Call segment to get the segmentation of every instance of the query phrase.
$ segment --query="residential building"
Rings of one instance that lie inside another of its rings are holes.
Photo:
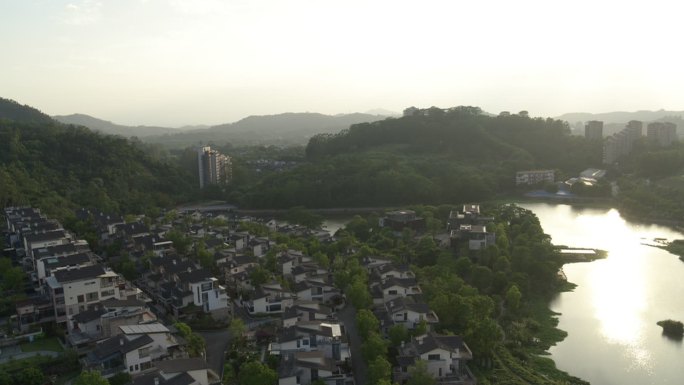
[[[548,182],[553,183],[555,180],[555,170],[527,170],[525,171],[518,171],[516,174],[516,185],[535,185],[541,183]]]
[[[105,299],[119,298],[120,292],[120,277],[114,272],[106,269],[100,265],[92,265],[71,269],[56,270],[53,275],[45,278],[47,292],[53,303],[57,323],[64,323],[69,320],[69,330],[73,329],[73,324],[69,319],[80,312],[85,311],[91,306]]]
[[[677,128],[676,124],[669,122],[650,122],[647,127],[647,138],[651,141],[658,144],[661,147],[665,147],[670,146],[674,142],[678,140],[676,132]]]
[[[639,121],[634,120],[629,122],[623,130],[607,138],[606,139],[603,144],[603,163],[609,165],[615,163],[618,159],[631,153],[634,144],[642,135],[643,123]]]
[[[585,138],[589,140],[601,140],[603,137],[603,121],[598,121],[592,120],[594,121],[588,121],[585,127]]]
[[[399,210],[386,213],[385,217],[379,219],[379,227],[387,227],[397,232],[401,232],[405,227],[416,231],[421,231],[425,229],[425,222],[424,218],[416,216],[415,210]]]
[[[201,188],[211,184],[226,184],[232,179],[232,167],[230,157],[224,155],[208,146],[198,148],[198,156],[199,182]]]
[[[453,384],[466,385],[476,385],[476,379],[466,365],[468,361],[472,360],[472,353],[466,344],[460,336],[441,335],[434,333],[429,333],[417,337],[409,343],[404,344],[398,349],[397,366],[393,368],[393,381],[401,384],[406,382],[409,378],[408,368],[420,359],[427,364],[427,370],[435,379],[437,385],[449,385]]]
[[[210,369],[206,361],[200,358],[181,358],[154,362],[152,371],[133,378],[131,385],[207,385],[220,383],[220,379],[219,375]]]

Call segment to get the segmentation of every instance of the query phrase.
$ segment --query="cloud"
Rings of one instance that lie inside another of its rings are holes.
[[[101,10],[103,6],[102,1],[84,0],[79,2],[66,4],[61,16],[61,21],[66,24],[79,26],[82,25],[89,25],[97,23],[101,18]]]

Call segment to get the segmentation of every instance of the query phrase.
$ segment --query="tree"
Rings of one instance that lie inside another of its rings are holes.
[[[356,315],[357,330],[358,328],[359,335],[362,339],[366,339],[371,332],[377,332],[380,325],[378,320],[374,314],[370,310],[366,309],[359,309]]]
[[[402,324],[396,324],[391,326],[388,332],[389,339],[392,346],[396,347],[401,345],[401,343],[409,340],[409,334],[407,328]]]
[[[42,371],[35,367],[26,367],[19,373],[18,378],[20,379],[20,383],[24,385],[43,385],[44,381],[45,381],[45,377]],[[81,385],[80,383],[75,385]]]
[[[13,381],[11,376],[4,370],[0,370],[0,385],[13,385],[14,382]]]
[[[428,371],[426,362],[422,360],[417,360],[413,366],[409,367],[408,372],[408,380],[407,385],[432,385],[436,384],[436,380]]]
[[[241,365],[240,368],[238,377],[240,385],[274,385],[278,380],[278,376],[275,371],[257,361],[250,361]]]
[[[247,330],[247,328],[243,320],[239,318],[234,317],[231,321],[229,328],[230,335],[237,346],[242,346],[244,342],[245,338],[244,336]]]
[[[368,364],[368,377],[370,385],[376,385],[382,380],[391,380],[391,365],[384,356],[378,356]]]
[[[359,279],[355,279],[352,283],[347,290],[347,297],[352,305],[357,309],[362,309],[367,308],[372,304],[372,299],[367,286],[363,280]]]
[[[191,357],[195,357],[202,356],[204,353],[206,345],[206,342],[203,337],[193,332],[189,325],[181,322],[174,323],[174,325],[184,339],[186,340],[188,352]]]
[[[512,285],[508,290],[506,293],[506,302],[508,306],[511,310],[516,310],[519,306],[522,296],[522,295],[520,291],[516,285]]]
[[[257,287],[269,281],[271,277],[271,272],[265,268],[260,265],[258,265],[249,273],[249,277],[253,286]]]
[[[370,332],[368,336],[361,346],[362,355],[365,360],[369,362],[379,356],[383,356],[383,357],[387,355],[387,344],[385,340],[376,332]]]
[[[131,381],[131,375],[125,372],[120,372],[115,375],[109,378],[108,379],[110,385],[125,385],[130,383]]]
[[[94,371],[87,371],[83,372],[73,381],[73,385],[110,385],[109,381],[101,376],[100,372]]]

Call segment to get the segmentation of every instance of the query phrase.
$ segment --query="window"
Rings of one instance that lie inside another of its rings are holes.
[[[212,289],[212,283],[210,282],[206,283],[202,283],[201,288],[202,291],[208,291]]]
[[[84,297],[84,295],[78,295],[77,297],[77,301],[78,303],[82,303],[85,302]]]
[[[149,347],[147,348],[138,349],[139,358],[141,358],[148,357],[150,354],[150,349]]]
[[[105,290],[101,292],[101,297],[105,297],[114,296],[115,294],[115,290],[113,289],[109,290]]]
[[[151,368],[152,367],[152,363],[148,361],[140,364],[140,369],[142,370],[146,370]]]
[[[91,302],[96,301],[99,299],[99,293],[97,292],[86,293],[86,298],[87,302]]]
[[[316,369],[311,369],[311,380],[314,381],[317,379],[318,379],[318,370]]]
[[[308,346],[309,344],[309,340],[307,339],[303,339],[302,342],[302,344]]]
[[[129,372],[133,372],[134,368],[132,364],[129,368]]]
[[[137,364],[135,364],[135,370],[138,371],[139,369],[139,365]]]
[[[388,293],[390,295],[395,295],[397,294],[397,290],[389,290]]]
[[[428,360],[440,360],[441,358],[440,354],[429,354],[428,356]]]

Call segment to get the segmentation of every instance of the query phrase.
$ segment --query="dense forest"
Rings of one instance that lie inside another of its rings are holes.
[[[445,110],[432,108],[412,116],[353,125],[337,134],[321,134],[311,138],[305,150],[305,161],[299,168],[265,176],[256,182],[253,189],[244,185],[236,186],[231,197],[247,206],[284,208],[302,205],[310,207],[361,206],[379,206],[420,203],[436,204],[440,203],[490,199],[501,193],[515,192],[515,171],[539,168],[557,169],[560,177],[574,176],[584,168],[601,166],[601,144],[571,135],[566,123],[552,119],[530,118],[525,114],[492,117],[484,114],[478,107],[457,107]]]
[[[174,162],[154,157],[142,145],[120,137],[101,135],[83,127],[67,126],[56,122],[34,109],[19,106],[12,101],[0,100],[1,117],[0,122],[0,206],[28,204],[42,208],[48,215],[66,219],[77,207],[90,207],[113,212],[131,212],[144,213],[188,199],[194,192],[195,181]],[[9,110],[15,114],[5,114]]]

